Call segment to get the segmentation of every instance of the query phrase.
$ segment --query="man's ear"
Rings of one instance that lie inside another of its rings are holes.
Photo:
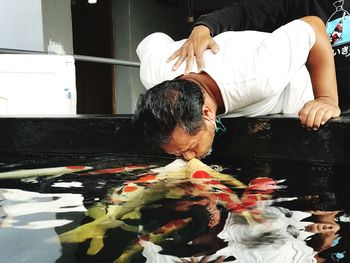
[[[215,120],[216,116],[215,112],[207,105],[203,105],[202,109],[203,117],[205,117],[211,120]]]

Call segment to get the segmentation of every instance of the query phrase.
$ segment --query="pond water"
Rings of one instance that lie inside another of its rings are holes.
[[[24,155],[0,157],[0,248],[1,262],[194,262],[350,262],[350,223],[347,179],[350,167],[317,163],[264,160],[210,160],[204,161],[209,167],[200,162],[185,163],[168,158],[122,155]]]

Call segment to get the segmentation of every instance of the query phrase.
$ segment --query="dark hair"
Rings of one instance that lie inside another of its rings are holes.
[[[199,131],[203,124],[202,109],[204,102],[203,92],[199,85],[191,81],[185,80],[175,79],[173,80],[165,81],[148,90],[143,94],[140,95],[134,117],[134,122],[143,130],[146,141],[150,143],[156,143],[157,145],[169,143],[171,135],[176,126],[180,126],[191,135],[195,134]]]

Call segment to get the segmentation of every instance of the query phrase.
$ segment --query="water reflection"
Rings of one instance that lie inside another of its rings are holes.
[[[319,262],[336,262],[345,256],[345,252],[329,253],[325,258],[322,252],[329,248],[334,247],[339,243],[339,225],[329,215],[336,215],[338,211],[331,212],[327,211],[308,212],[291,211],[287,209],[279,207],[268,207],[264,212],[267,219],[263,222],[258,224],[250,225],[235,214],[229,213],[222,230],[217,236],[212,236],[210,240],[202,239],[210,244],[216,244],[218,238],[227,244],[213,254],[208,256],[196,256],[189,258],[175,258],[172,256],[161,254],[162,248],[148,241],[141,241],[144,248],[143,255],[147,258],[147,262],[224,262],[221,260],[230,258],[233,260],[225,260],[225,262]],[[195,244],[203,243],[195,241]],[[305,221],[313,219],[314,221]]]
[[[81,157],[62,164],[62,160],[40,164],[40,176],[33,179],[35,167],[4,162],[0,166],[0,172],[6,173],[6,180],[0,180],[1,206],[0,240],[7,240],[0,247],[1,252],[8,263],[12,257],[7,250],[20,238],[25,239],[35,232],[52,231],[33,247],[32,251],[43,247],[57,251],[41,260],[33,255],[28,262],[225,262],[346,262],[349,241],[348,210],[339,209],[338,194],[329,185],[330,178],[329,169],[321,169],[326,175],[312,185],[299,185],[305,172],[298,167],[292,171],[284,168],[276,174],[275,166],[256,166],[233,168],[219,172],[218,166],[213,169],[196,160],[188,163],[178,160],[167,165],[171,161],[165,160],[102,157],[81,160]],[[89,168],[64,173],[46,169],[60,176],[53,177],[42,173],[46,167],[77,166]],[[9,166],[32,171],[24,173],[25,180]],[[29,245],[13,253],[28,255]],[[287,173],[294,173],[291,178]],[[13,178],[7,176],[15,174]]]
[[[83,196],[80,194],[71,194],[67,193],[61,194],[45,194],[15,189],[0,189],[0,249],[2,262],[33,262],[40,263],[55,262],[55,260],[60,258],[62,247],[54,227],[60,227],[71,224],[73,222],[72,218],[67,217],[67,213],[76,213],[83,214],[86,210],[83,204]],[[59,219],[58,214],[64,215]]]
[[[33,229],[51,228],[65,225],[72,222],[71,220],[63,219],[55,219],[55,215],[58,213],[77,212],[84,212],[87,210],[83,205],[83,196],[79,194],[43,194],[34,192],[30,192],[16,189],[0,189],[1,209],[1,217],[0,222],[2,228]],[[25,221],[27,215],[32,215],[30,222]],[[34,220],[34,215],[38,216],[38,220]]]

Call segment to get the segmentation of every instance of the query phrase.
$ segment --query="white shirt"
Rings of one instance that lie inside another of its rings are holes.
[[[266,33],[253,31],[227,32],[218,35],[214,37],[221,50],[215,55],[209,50],[203,52],[206,65],[205,70],[216,82],[222,94],[225,110],[223,116],[228,117],[252,116],[281,113],[293,114],[298,112],[304,103],[314,98],[309,74],[305,66],[309,52],[315,42],[316,36],[311,26],[302,20],[295,20],[283,26],[271,33]],[[163,33],[153,33],[145,38],[138,46],[136,51],[141,62],[140,73],[141,82],[148,89],[164,81],[176,78],[185,71],[184,62],[177,71],[172,71],[172,63],[166,63],[167,58],[180,47],[186,40],[175,41]],[[196,68],[194,72],[199,72]]]

